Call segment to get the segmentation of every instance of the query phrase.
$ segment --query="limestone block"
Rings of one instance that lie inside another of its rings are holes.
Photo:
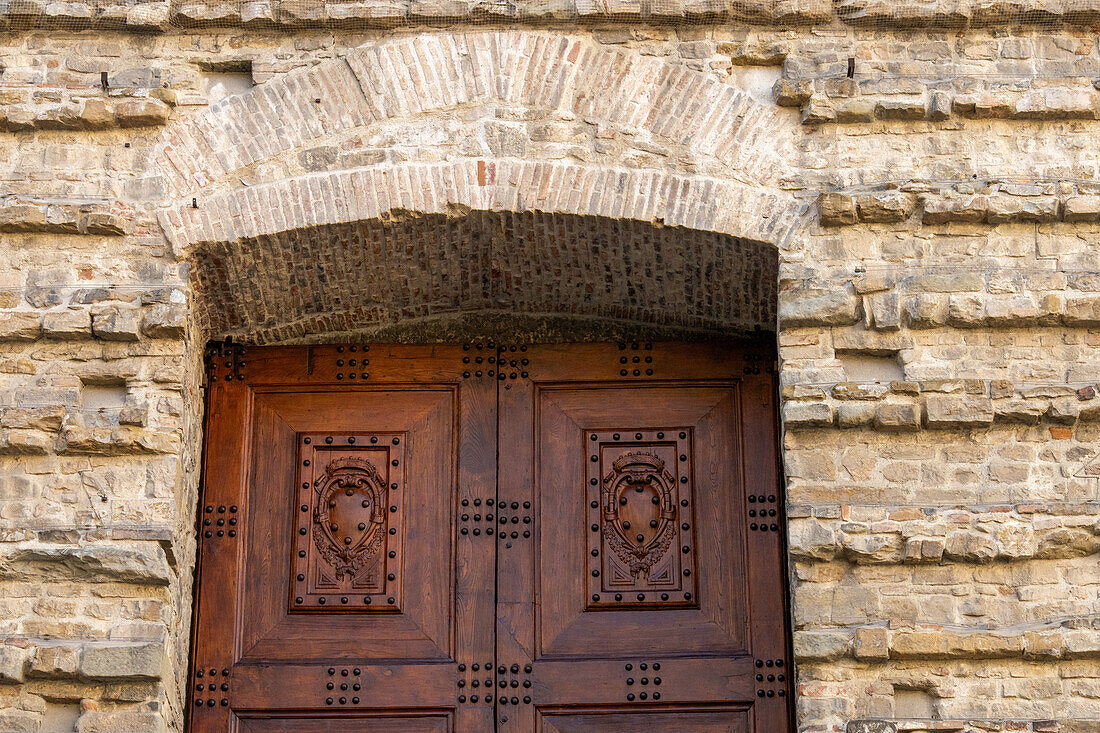
[[[922,199],[923,209],[921,219],[923,224],[962,223],[977,223],[985,220],[988,211],[989,201],[988,197],[983,195],[962,195],[949,197],[938,195],[928,195]]]
[[[1042,401],[1019,399],[1011,399],[994,401],[994,419],[1000,421],[1034,425],[1038,425],[1048,408],[1048,402]]]
[[[986,219],[991,224],[1018,222],[1047,222],[1056,221],[1059,216],[1059,200],[1056,196],[1023,197],[997,193],[990,196]]]
[[[1039,89],[1034,89],[1024,93],[1016,102],[1013,117],[1020,119],[1060,120],[1075,119],[1095,119],[1097,100],[1093,97],[1093,91],[1086,88],[1046,87]]]
[[[46,455],[51,451],[54,441],[51,435],[35,430],[13,430],[0,430],[0,455],[28,456],[33,455]]]
[[[906,324],[912,329],[927,329],[936,328],[946,324],[948,317],[948,300],[937,294],[924,293],[906,298],[904,306],[904,316]]]
[[[923,120],[928,114],[928,101],[923,97],[886,97],[875,101],[875,118],[883,120],[898,120],[902,121]]]
[[[85,309],[67,309],[58,311],[50,311],[44,314],[42,321],[42,330],[44,338],[59,340],[71,340],[91,337],[91,313]]]
[[[901,316],[900,297],[894,292],[874,294],[868,299],[871,313],[871,325],[875,330],[886,331],[895,331],[900,330],[901,322]]]
[[[825,226],[839,226],[853,224],[857,221],[857,210],[855,198],[849,195],[841,193],[821,193],[818,198],[818,206],[821,224]]]
[[[43,677],[58,678],[71,677],[76,674],[79,665],[80,647],[70,644],[58,644],[56,645],[39,646],[35,651],[30,667],[30,675],[36,677]]]
[[[787,402],[783,408],[783,424],[792,428],[819,427],[832,425],[833,421],[831,408],[827,403],[819,402]]]
[[[860,331],[848,329],[837,329],[833,335],[833,344],[836,354],[850,354],[883,357],[895,357],[899,351],[913,347],[913,342],[910,334],[872,331]]]
[[[0,342],[32,341],[38,338],[42,332],[41,317],[37,312],[28,312],[10,311],[8,312],[0,312]]]
[[[130,711],[107,711],[87,710],[79,717],[77,730],[81,733],[162,733],[166,731],[164,718],[156,712]]]
[[[8,733],[40,733],[41,729],[42,716],[38,713],[30,711],[12,708],[0,709],[0,729]]]
[[[789,550],[794,558],[802,559],[825,560],[835,556],[837,545],[835,532],[825,524],[815,519],[791,519],[788,524],[788,534]]]
[[[876,429],[886,431],[914,431],[920,429],[920,410],[917,404],[904,404],[882,403],[876,409],[874,422]]]
[[[94,235],[117,236],[127,234],[131,228],[128,220],[121,216],[107,212],[99,211],[94,211],[81,215],[79,226],[82,233]]]
[[[79,673],[84,677],[95,679],[141,679],[158,680],[165,669],[167,661],[163,644],[159,642],[140,643],[88,644],[85,648],[80,662]]]
[[[809,79],[792,79],[780,78],[773,86],[773,94],[777,105],[785,107],[800,107],[808,102],[813,92],[813,81]]]
[[[1066,299],[1064,312],[1062,317],[1064,324],[1089,327],[1100,326],[1100,295],[1091,294],[1082,296],[1073,296]]]
[[[843,428],[855,428],[867,426],[872,424],[874,420],[876,410],[876,406],[871,403],[843,403],[838,406],[838,425]]]
[[[997,556],[998,552],[995,540],[988,535],[970,530],[957,530],[948,534],[945,540],[944,557],[952,559],[969,562],[990,562]]]
[[[111,306],[92,313],[92,333],[99,339],[111,341],[139,341],[140,326],[137,308],[129,307]]]
[[[857,123],[865,123],[873,121],[875,117],[876,104],[873,98],[863,96],[845,100],[839,103],[836,108],[836,122],[848,124]]]
[[[889,638],[887,629],[882,627],[865,627],[856,629],[854,637],[854,655],[857,659],[874,660],[884,660],[889,658]]]
[[[859,195],[856,199],[859,221],[874,223],[891,223],[903,221],[913,213],[916,203],[915,196],[897,190],[877,192]]]
[[[13,682],[23,682],[25,678],[28,662],[33,651],[32,647],[26,645],[0,644],[0,682],[8,683]]]
[[[794,632],[792,641],[796,657],[801,659],[825,661],[837,659],[849,655],[851,651],[852,641],[850,636],[847,632],[839,631],[815,630],[801,630]]]
[[[64,407],[58,405],[30,408],[12,407],[0,408],[0,427],[54,432],[60,429],[65,413]]]
[[[127,427],[122,427],[115,429],[72,426],[63,430],[57,453],[67,455],[124,455],[161,453],[170,454],[178,451],[180,440],[178,434]]]
[[[142,333],[151,338],[182,338],[185,332],[186,320],[186,307],[182,304],[155,304],[145,310],[142,322]]]
[[[1100,222],[1100,195],[1078,195],[1067,198],[1063,204],[1063,219],[1067,222]]]
[[[828,292],[807,289],[798,291],[789,291],[780,298],[779,319],[783,327],[814,326],[831,326],[852,325],[858,322],[861,316],[860,300],[854,293],[842,288],[838,288]]]
[[[1051,422],[1062,424],[1072,424],[1077,421],[1080,411],[1080,402],[1074,397],[1066,397],[1051,400],[1046,415]]]
[[[839,400],[881,400],[889,393],[890,389],[888,385],[877,383],[842,382],[833,386],[831,393],[833,397]]]
[[[155,99],[136,99],[123,102],[116,107],[116,116],[120,127],[126,128],[156,125],[162,125],[166,123],[170,114],[170,107],[165,103]]]
[[[843,555],[854,562],[861,563],[896,563],[901,560],[903,549],[901,536],[896,535],[870,534],[852,534],[841,532],[838,537]]]
[[[929,428],[938,428],[953,429],[988,426],[992,423],[994,415],[993,403],[991,398],[976,395],[930,394],[925,399],[926,423]]]
[[[117,545],[96,545],[80,547],[27,547],[8,549],[0,552],[0,580],[31,580],[39,582],[64,580],[131,583],[151,585],[168,585],[171,575],[164,552],[159,545],[145,543],[125,547]]]

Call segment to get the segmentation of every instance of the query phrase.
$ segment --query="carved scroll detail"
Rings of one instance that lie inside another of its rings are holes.
[[[337,578],[354,577],[376,554],[383,541],[387,492],[385,481],[371,462],[361,458],[346,457],[331,461],[326,467],[324,476],[317,480],[315,486],[314,526],[313,539],[320,554],[333,568]],[[370,515],[354,526],[341,526],[341,521],[350,523],[349,514]],[[355,501],[364,511],[354,512]]]
[[[666,468],[663,460],[655,454],[647,451],[626,453],[614,461],[611,469],[603,479],[603,533],[608,544],[628,567],[635,577],[646,576],[657,561],[666,554],[676,534],[677,511],[674,494],[674,478]],[[627,524],[620,515],[619,507],[626,502],[625,493],[631,490],[640,491],[652,495],[657,505],[654,521],[658,525],[642,531]]]

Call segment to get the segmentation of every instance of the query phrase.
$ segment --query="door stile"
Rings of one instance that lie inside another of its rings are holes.
[[[497,392],[495,379],[485,376],[464,380],[460,386],[458,426],[459,448],[455,516],[458,520],[454,533],[456,570],[455,575],[456,618],[455,729],[459,733],[493,730],[493,702],[485,697],[492,694],[495,653],[496,569],[496,541],[491,531],[497,492]]]
[[[535,417],[532,408],[535,386],[528,378],[526,369],[502,370],[497,390],[499,434],[498,503],[496,641],[498,678],[496,712],[496,731],[527,733],[535,730],[535,709],[533,703],[539,694],[538,671],[534,666],[535,646],[536,600],[531,592],[535,585],[535,549],[538,533],[534,509],[533,469],[536,464],[534,433]],[[526,366],[529,347],[522,347],[520,365]],[[507,366],[502,357],[501,367]]]
[[[757,731],[785,730],[789,725],[793,691],[786,632],[788,614],[785,551],[783,540],[785,529],[784,502],[778,470],[776,410],[777,384],[773,361],[764,355],[748,354],[745,363],[742,393],[742,425],[760,427],[742,432],[743,476],[747,501],[745,515],[747,535],[750,583],[754,596],[750,609],[750,634],[756,702],[754,712]]]
[[[212,733],[230,730],[234,719],[230,709],[233,687],[233,664],[237,656],[235,625],[239,601],[238,584],[241,561],[241,537],[246,518],[243,493],[249,462],[251,390],[242,382],[224,378],[232,372],[215,368],[209,372],[207,428],[205,432],[203,481],[198,512],[198,552],[203,581],[197,585],[193,632],[195,640],[191,673],[188,683],[188,701],[192,733]]]

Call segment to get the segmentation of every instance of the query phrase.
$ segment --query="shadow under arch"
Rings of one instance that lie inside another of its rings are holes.
[[[457,210],[449,214],[395,211],[378,218],[278,232],[229,242],[207,242],[189,249],[197,319],[203,338],[228,338],[255,343],[303,343],[360,339],[394,342],[451,342],[481,338],[533,342],[659,338],[694,340],[775,331],[778,249],[772,245],[715,232],[624,219],[531,211]]]

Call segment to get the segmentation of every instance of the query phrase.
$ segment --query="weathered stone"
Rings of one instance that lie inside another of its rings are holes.
[[[926,423],[929,428],[942,428],[955,429],[987,426],[992,423],[994,415],[993,403],[991,399],[983,396],[930,394],[925,399]]]
[[[0,649],[0,682],[7,683],[19,683],[24,681],[29,660],[33,649],[27,645],[1,644]]]
[[[1063,219],[1067,222],[1100,222],[1100,195],[1079,195],[1067,198],[1063,205]]]
[[[871,325],[875,330],[886,331],[899,331],[901,326],[901,312],[900,299],[897,293],[892,292],[876,294],[868,298],[871,315]]]
[[[1002,194],[992,194],[988,199],[987,221],[992,224],[1016,222],[1049,222],[1058,220],[1059,208],[1059,200],[1055,196],[1031,197],[1027,198]]]
[[[793,643],[796,655],[807,660],[834,660],[850,654],[852,641],[849,635],[845,632],[808,630],[794,632]]]
[[[93,312],[91,326],[93,334],[98,338],[111,341],[137,341],[141,330],[137,308],[112,306],[94,313]]]
[[[887,628],[879,627],[866,627],[856,629],[854,639],[854,655],[857,659],[876,660],[884,660],[889,658],[889,641]]]
[[[892,223],[904,221],[912,214],[915,208],[916,200],[913,195],[899,191],[885,191],[859,195],[856,200],[859,221],[874,223]]]
[[[904,308],[906,325],[914,329],[925,329],[936,328],[946,324],[948,317],[948,303],[947,299],[936,294],[926,293],[906,298]]]
[[[875,425],[877,429],[889,431],[905,431],[918,430],[920,426],[920,410],[918,405],[906,404],[882,403],[877,406],[875,414]]]
[[[927,224],[958,223],[977,223],[985,220],[989,206],[989,200],[987,196],[979,195],[962,195],[949,197],[938,195],[930,195],[923,199],[922,223]]]
[[[988,535],[968,530],[957,530],[948,534],[945,540],[944,556],[952,559],[970,562],[991,562],[998,554],[996,542]]]
[[[124,128],[166,124],[170,114],[170,107],[163,102],[153,99],[137,99],[125,101],[119,104],[116,109],[116,117],[120,126]]]
[[[831,292],[811,291],[788,291],[786,302],[781,304],[779,317],[781,324],[785,327],[812,326],[834,326],[855,324],[860,318],[860,300],[852,293],[844,289],[837,289]]]
[[[842,226],[856,223],[858,217],[855,197],[841,193],[821,193],[818,198],[818,210],[821,224],[827,226]]]
[[[879,400],[885,397],[890,391],[888,385],[873,383],[842,382],[834,385],[831,391],[832,396],[839,400]]]
[[[41,316],[34,312],[0,312],[0,342],[7,341],[32,341],[38,338],[42,331]]]
[[[813,92],[813,82],[809,79],[800,79],[796,80],[781,78],[773,86],[773,95],[777,105],[787,107],[800,107],[809,101]]]
[[[838,406],[838,426],[846,428],[854,428],[867,426],[873,423],[876,411],[876,405],[869,403],[843,403]]]
[[[181,304],[155,304],[145,310],[142,322],[142,333],[152,338],[182,338],[185,332],[186,320],[186,308]]]
[[[175,434],[127,427],[121,427],[116,429],[70,426],[63,431],[57,452],[68,455],[117,455],[173,453],[179,448],[179,436]]]
[[[45,338],[63,340],[90,338],[92,334],[91,329],[91,315],[89,311],[84,309],[68,309],[59,311],[50,311],[44,314],[42,320],[42,333]]]
[[[53,644],[40,646],[36,649],[30,666],[30,675],[36,677],[65,678],[71,677],[76,674],[79,665],[80,653],[80,647],[70,644]]]
[[[818,427],[832,425],[832,411],[828,404],[819,402],[788,402],[783,409],[783,420],[785,425],[792,427]]]
[[[65,408],[57,404],[57,406],[29,407],[16,407],[0,408],[0,427],[44,431],[58,431],[65,416]]]
[[[29,547],[0,551],[0,580],[54,580],[134,583],[152,585],[167,585],[171,576],[163,550],[158,545],[137,545],[130,547],[106,545],[79,547]]]
[[[163,644],[156,642],[135,644],[123,643],[101,644],[89,644],[85,647],[78,672],[85,677],[95,679],[159,679],[165,668],[167,661]]]

